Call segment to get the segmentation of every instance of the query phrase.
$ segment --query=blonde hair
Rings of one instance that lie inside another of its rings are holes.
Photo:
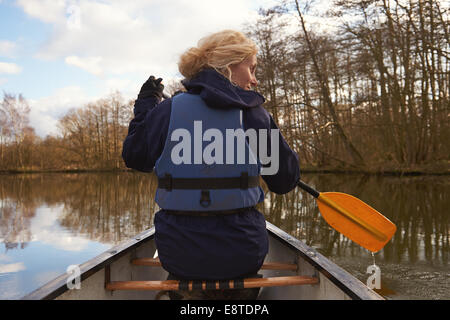
[[[190,79],[200,71],[206,68],[213,68],[231,81],[231,74],[230,65],[240,63],[248,57],[257,53],[257,48],[254,42],[248,38],[243,33],[233,30],[223,30],[223,31],[212,34],[200,39],[196,47],[190,48],[181,55],[178,65],[180,73],[186,78]]]

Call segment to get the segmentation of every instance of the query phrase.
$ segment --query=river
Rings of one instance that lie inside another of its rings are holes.
[[[129,238],[152,226],[154,214],[158,209],[153,200],[156,184],[154,175],[135,172],[116,173],[64,173],[0,175],[0,299],[18,299],[66,271],[69,265],[81,263],[92,258],[116,244]],[[328,191],[344,192],[355,196],[372,206],[396,224],[398,229],[392,240],[380,251],[375,254],[375,262],[381,270],[381,288],[378,292],[388,299],[450,299],[450,270],[448,265],[449,235],[450,179],[446,176],[424,176],[404,177],[368,175],[318,174],[309,173],[302,176],[302,180],[323,192]],[[284,196],[266,192],[265,202],[258,206],[267,220],[311,246],[365,283],[369,276],[366,269],[374,263],[370,252],[354,243],[329,227],[318,211],[314,198],[300,190],[294,190]]]

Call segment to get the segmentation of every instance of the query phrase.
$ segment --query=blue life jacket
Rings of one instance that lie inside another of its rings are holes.
[[[227,129],[242,129],[241,110],[237,108],[219,109],[209,107],[199,95],[184,93],[172,97],[172,104],[168,134],[163,151],[155,165],[155,172],[158,178],[158,186],[155,199],[160,208],[167,210],[194,211],[220,211],[251,207],[264,200],[264,193],[259,184],[261,165],[245,138],[245,161],[242,161],[242,152],[238,152],[238,146],[237,139],[233,137],[233,149],[227,136]],[[223,139],[221,145],[217,138],[220,133]],[[213,129],[208,140],[207,129]],[[186,137],[187,132],[190,139]],[[174,157],[177,159],[174,164]]]

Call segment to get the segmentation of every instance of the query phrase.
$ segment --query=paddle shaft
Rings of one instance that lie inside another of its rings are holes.
[[[372,234],[377,238],[382,241],[386,240],[386,235],[376,229],[369,224],[364,221],[347,210],[339,205],[335,202],[319,192],[313,188],[299,180],[298,186],[312,195],[318,200],[324,203],[328,206],[341,214],[359,226]]]
[[[309,193],[316,198],[318,198],[320,194],[320,193],[311,187],[300,180],[298,182],[298,186]]]

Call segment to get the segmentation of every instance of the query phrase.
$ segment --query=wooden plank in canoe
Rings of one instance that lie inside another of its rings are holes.
[[[297,271],[298,267],[296,264],[285,263],[275,262],[266,262],[262,265],[261,269],[264,270],[282,270]],[[132,260],[132,264],[134,265],[145,266],[161,266],[161,262],[160,262],[159,258],[137,258]]]

